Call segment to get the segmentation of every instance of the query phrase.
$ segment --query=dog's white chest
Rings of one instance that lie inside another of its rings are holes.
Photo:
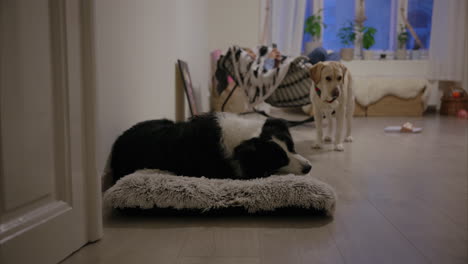
[[[326,102],[324,102],[317,97],[314,97],[312,101],[315,106],[317,110],[319,110],[324,113],[330,112],[328,113],[330,113],[336,110],[339,106],[339,98],[330,103]]]

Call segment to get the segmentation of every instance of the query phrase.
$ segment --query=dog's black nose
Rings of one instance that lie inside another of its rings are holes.
[[[307,174],[309,171],[310,173],[310,171],[312,167],[311,165],[307,165],[303,167],[302,172],[303,174]]]
[[[332,90],[332,97],[338,97],[339,95],[339,90],[340,89],[336,88]]]

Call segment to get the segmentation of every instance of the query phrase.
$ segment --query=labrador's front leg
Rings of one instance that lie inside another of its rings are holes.
[[[331,143],[332,141],[333,125],[334,119],[333,121],[333,116],[331,111],[325,111],[325,115],[327,120],[328,125],[327,134],[324,139],[325,144],[326,143]]]
[[[355,106],[354,95],[353,97],[352,95],[350,100],[348,100],[348,106],[346,110],[346,124],[347,124],[345,137],[344,141],[347,142],[351,142],[353,141],[353,137],[351,135],[352,126],[353,116],[355,108]]]
[[[342,138],[342,134],[344,122],[344,109],[341,104],[340,106],[336,112],[336,126],[334,146],[334,150],[339,151],[344,151],[343,143]]]
[[[321,149],[323,146],[323,114],[318,108],[314,106],[314,114],[317,132],[317,135],[316,142],[313,143],[312,148],[317,149]]]

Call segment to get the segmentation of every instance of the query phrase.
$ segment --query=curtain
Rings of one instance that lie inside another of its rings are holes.
[[[467,66],[466,58],[467,52],[465,43],[466,39],[466,27],[468,22],[467,15],[467,0],[434,0],[430,46],[429,57],[430,66],[429,71],[429,78],[436,80],[447,80],[467,83],[465,75]],[[467,89],[466,85],[464,88]]]
[[[301,53],[305,14],[306,0],[271,0],[271,11],[269,15],[271,15],[271,42],[277,44],[278,48],[284,55],[295,56],[299,56]]]
[[[465,17],[465,48],[464,50],[465,54],[464,65],[463,82],[462,84],[464,89],[468,92],[468,26],[466,26],[466,25],[468,22],[468,17]],[[465,4],[465,14],[468,14],[468,4]]]

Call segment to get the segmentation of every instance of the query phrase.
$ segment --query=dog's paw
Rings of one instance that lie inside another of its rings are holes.
[[[347,142],[353,142],[353,137],[351,136],[347,136],[349,137],[346,137],[344,141]]]
[[[344,148],[342,144],[336,144],[334,150],[337,151],[344,151]]]
[[[322,149],[323,147],[322,143],[313,143],[312,146],[313,149]]]
[[[324,140],[325,143],[331,143],[332,142],[332,138],[329,136],[325,136],[323,140]]]

